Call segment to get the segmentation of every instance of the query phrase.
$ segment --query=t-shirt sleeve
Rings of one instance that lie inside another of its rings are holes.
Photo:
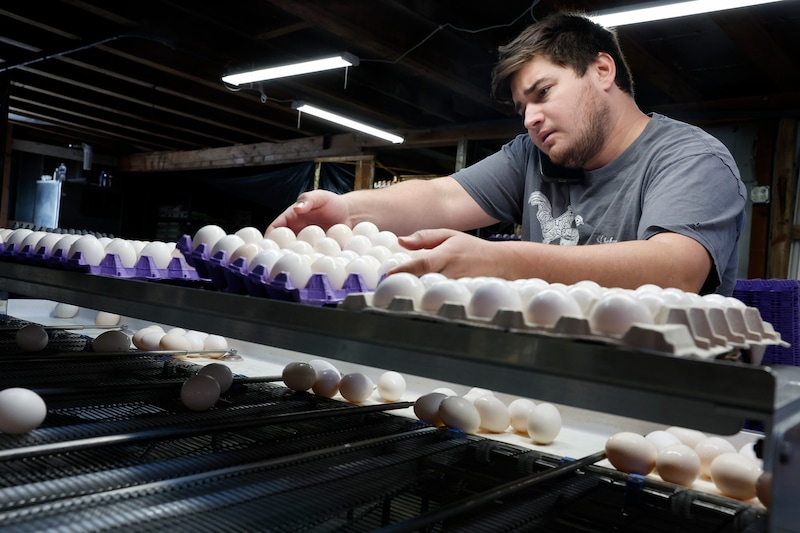
[[[743,206],[746,200],[744,187],[733,162],[715,153],[702,152],[671,159],[656,170],[657,178],[649,181],[643,198],[642,213],[638,233],[640,239],[647,239],[658,233],[665,231],[673,232],[693,238],[705,247],[713,259],[716,277],[710,276],[706,288],[713,290],[717,283],[726,278],[725,268],[730,264],[730,257],[738,252],[736,247],[743,223]]]
[[[506,144],[497,152],[476,163],[453,174],[453,178],[460,183],[485,212],[497,220],[509,222],[521,220],[526,171],[530,160],[530,153],[534,146],[526,134],[522,134]]]

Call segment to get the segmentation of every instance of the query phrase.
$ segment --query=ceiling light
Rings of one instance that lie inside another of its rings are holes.
[[[612,27],[692,15],[776,2],[782,0],[728,0],[724,1],[718,0],[696,0],[676,3],[655,5],[651,4],[648,8],[646,4],[640,7],[623,11],[605,11],[589,17],[595,22],[603,26]]]
[[[292,103],[292,108],[302,113],[306,113],[317,117],[384,139],[396,144],[404,142],[404,138],[373,127],[333,113],[324,110],[307,104],[302,101],[296,101]]]
[[[354,55],[347,53],[343,53],[336,56],[280,66],[267,68],[246,72],[224,76],[222,81],[231,85],[241,85],[247,83],[292,76],[309,73],[353,66],[357,66],[360,60]]]

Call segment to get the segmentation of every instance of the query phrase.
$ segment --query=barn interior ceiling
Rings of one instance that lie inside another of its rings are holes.
[[[397,174],[445,174],[455,169],[459,139],[474,140],[464,158],[477,159],[523,129],[511,110],[494,103],[489,95],[490,74],[498,48],[533,20],[559,8],[593,12],[632,4],[633,0],[507,0],[492,3],[468,0],[303,0],[243,0],[235,2],[56,0],[25,2],[5,2],[0,8],[0,81],[14,145],[91,146],[95,154],[118,158],[124,165],[148,155],[179,152],[197,153],[230,147],[281,146],[281,155],[263,162],[284,162],[294,158],[374,154],[379,165]],[[617,32],[633,73],[640,107],[703,125],[797,116],[800,110],[800,1],[788,1],[680,19],[620,27]],[[226,85],[221,76],[253,68],[327,56],[344,51],[359,57],[358,66],[239,86]],[[298,99],[404,136],[407,141],[397,146],[297,112],[291,106]]]

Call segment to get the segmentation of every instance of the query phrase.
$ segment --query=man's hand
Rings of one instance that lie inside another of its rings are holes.
[[[305,227],[311,225],[317,225],[326,230],[331,226],[338,223],[348,223],[348,211],[347,202],[343,196],[324,190],[317,190],[301,193],[296,202],[288,208],[272,222],[265,232],[266,237],[273,229],[279,227],[287,227],[296,233]]]
[[[413,259],[390,270],[387,274],[399,272],[408,272],[418,276],[430,272],[439,272],[452,279],[463,277],[486,276],[499,276],[499,266],[492,248],[493,243],[459,231],[444,229],[435,229],[433,230],[422,230],[398,239],[401,245],[411,250],[425,250],[421,254],[415,255]]]

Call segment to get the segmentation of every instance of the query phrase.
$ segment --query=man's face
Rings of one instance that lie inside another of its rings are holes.
[[[534,144],[558,165],[571,168],[592,168],[592,158],[598,155],[606,140],[610,122],[608,105],[603,98],[604,93],[593,81],[591,66],[584,77],[579,77],[571,68],[561,67],[543,58],[537,57],[527,63],[512,76],[510,84],[514,103]]]

